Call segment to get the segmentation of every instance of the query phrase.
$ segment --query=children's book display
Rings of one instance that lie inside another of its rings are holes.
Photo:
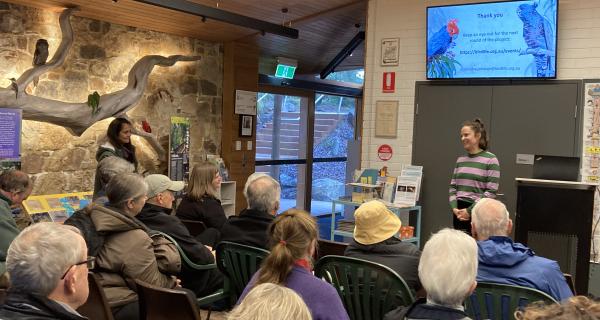
[[[45,221],[62,223],[77,210],[86,206],[92,202],[92,192],[80,192],[76,193],[71,193],[31,196],[22,203],[25,210],[29,215],[34,223]]]

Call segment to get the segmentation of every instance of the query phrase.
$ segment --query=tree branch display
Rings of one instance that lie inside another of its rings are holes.
[[[127,86],[120,90],[102,95],[96,92],[92,93],[86,102],[72,103],[43,98],[28,94],[26,90],[30,83],[43,74],[62,65],[73,43],[73,30],[69,19],[78,8],[68,8],[61,12],[59,22],[62,35],[60,44],[50,61],[46,63],[35,63],[17,79],[11,79],[11,85],[5,88],[0,88],[0,108],[22,109],[23,119],[45,122],[65,127],[73,134],[79,136],[96,122],[111,117],[121,116],[126,117],[125,113],[136,105],[142,97],[150,74],[155,66],[171,66],[180,61],[195,61],[200,60],[200,56],[173,55],[168,57],[157,55],[148,55],[141,58],[134,64],[129,73]],[[142,133],[136,130],[136,134],[147,138],[159,154],[164,153],[154,135]]]

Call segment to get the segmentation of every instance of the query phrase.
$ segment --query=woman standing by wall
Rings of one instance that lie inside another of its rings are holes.
[[[495,198],[499,187],[500,171],[500,166],[498,160],[495,155],[487,150],[488,146],[488,142],[487,133],[483,123],[478,117],[473,120],[465,121],[462,126],[460,133],[463,147],[468,154],[458,157],[450,184],[449,193],[449,200],[453,215],[453,225],[455,229],[461,230],[470,234],[471,230],[471,212],[472,208],[477,201],[482,198]]]

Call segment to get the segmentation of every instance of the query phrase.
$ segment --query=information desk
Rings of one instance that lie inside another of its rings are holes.
[[[575,284],[578,294],[588,294],[588,283],[594,196],[597,185],[587,183],[563,181],[516,178],[517,188],[517,197],[515,241],[523,243],[532,249],[537,255],[555,260],[559,263],[562,272],[572,274],[575,280]]]
[[[414,226],[414,234],[412,238],[405,238],[401,241],[411,242],[416,244],[420,248],[421,218],[421,206],[405,207],[399,207],[391,205],[386,206],[401,219],[401,212],[408,212],[409,221],[402,221],[402,226]],[[349,199],[332,200],[331,225],[331,240],[333,240],[335,235],[353,238],[353,233],[348,231],[338,230],[335,228],[336,222],[335,218],[337,205],[358,207],[363,203],[353,202]],[[344,210],[342,210],[342,215],[344,214]]]

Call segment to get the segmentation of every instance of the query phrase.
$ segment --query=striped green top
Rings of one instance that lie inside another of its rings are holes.
[[[457,159],[455,167],[450,184],[449,193],[449,200],[451,208],[457,208],[457,200],[469,202],[473,204],[481,198],[495,198],[499,187],[500,171],[500,165],[495,155],[488,151],[482,151],[477,154],[462,156]],[[472,204],[468,209],[469,214],[473,206]]]

